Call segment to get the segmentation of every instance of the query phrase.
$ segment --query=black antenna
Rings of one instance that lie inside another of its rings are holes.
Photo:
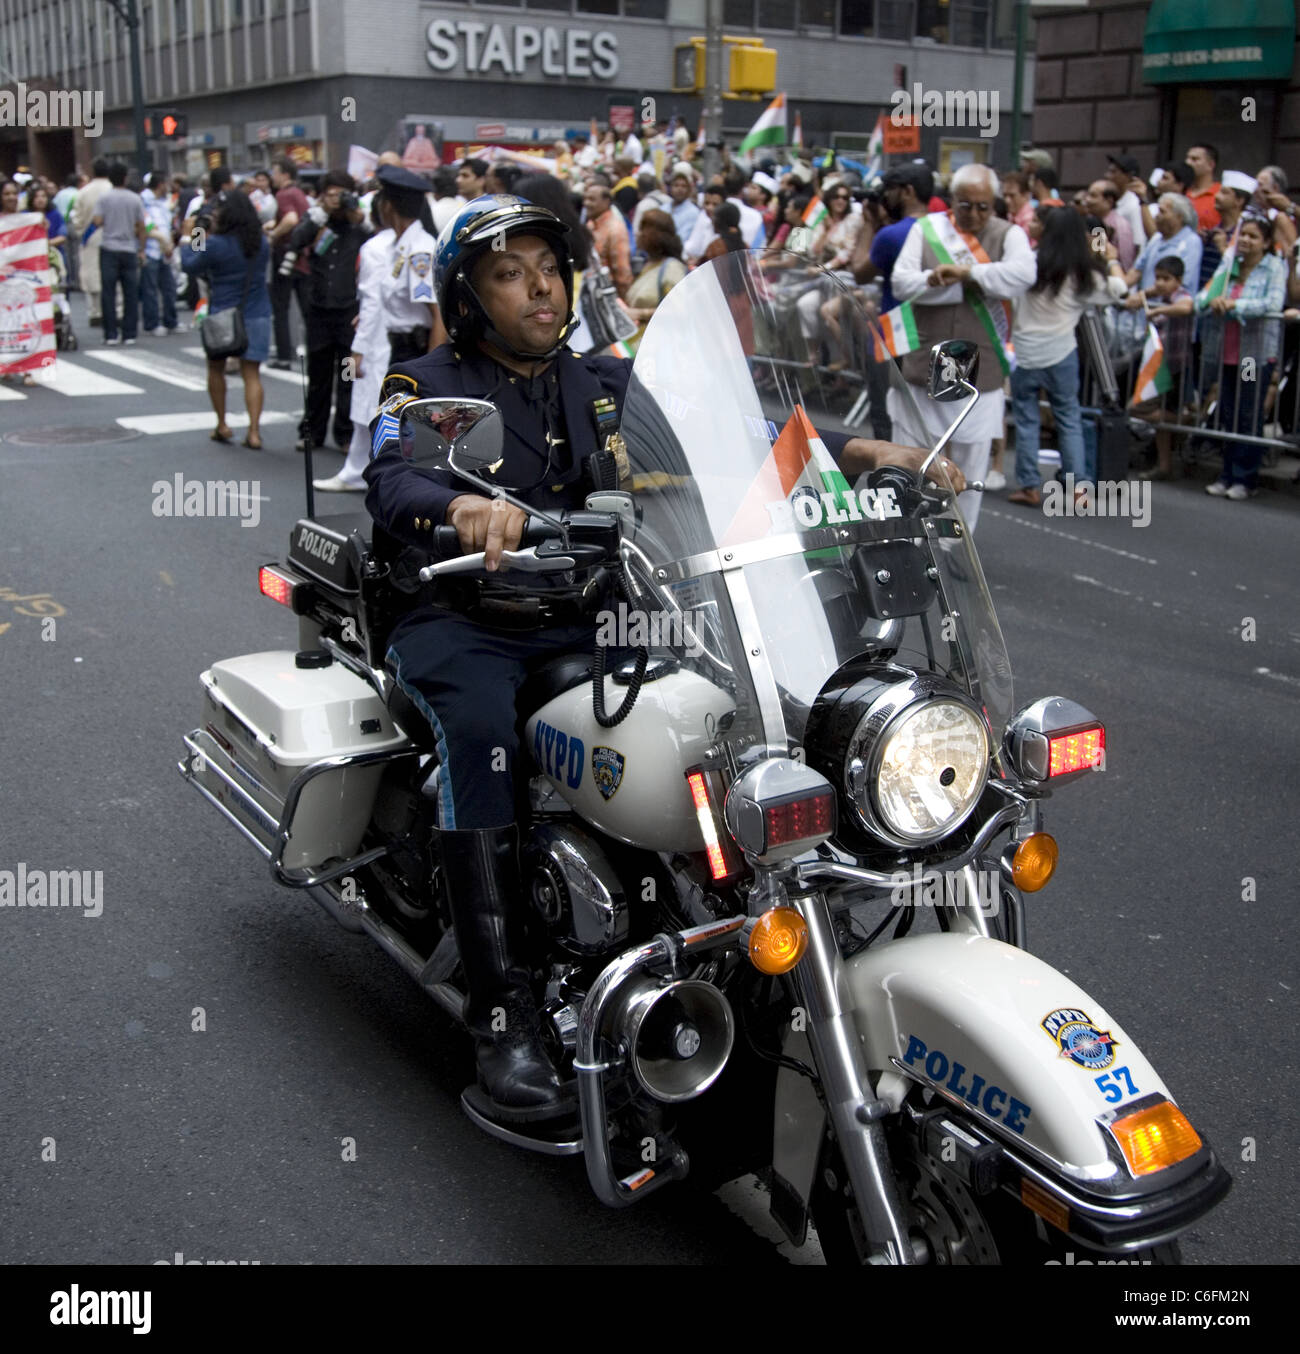
[[[305,354],[298,354],[303,396],[303,426],[306,430],[303,437],[305,448],[304,454],[306,514],[308,518],[314,518],[313,451],[311,432],[307,424],[307,403],[308,393]],[[305,348],[306,332],[304,323],[304,346]]]

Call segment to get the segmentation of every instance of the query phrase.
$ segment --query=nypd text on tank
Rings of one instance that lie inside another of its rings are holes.
[[[425,32],[429,46],[426,56],[430,67],[443,73],[462,68],[472,74],[486,74],[496,70],[507,75],[538,75],[546,77],[613,79],[619,74],[618,39],[610,31],[523,24],[509,24],[433,19]]]

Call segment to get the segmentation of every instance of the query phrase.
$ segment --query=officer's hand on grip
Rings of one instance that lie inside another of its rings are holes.
[[[499,569],[502,549],[518,549],[527,515],[523,511],[499,499],[491,500],[479,495],[467,494],[453,499],[446,511],[446,521],[456,528],[463,554],[483,550],[485,555],[484,568],[490,572]]]

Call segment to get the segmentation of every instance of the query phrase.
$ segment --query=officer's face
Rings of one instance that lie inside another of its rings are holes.
[[[551,246],[540,237],[524,235],[508,238],[505,251],[488,250],[476,264],[471,277],[472,284],[495,328],[513,347],[522,352],[543,352],[555,345],[568,315],[568,301],[559,267]]]

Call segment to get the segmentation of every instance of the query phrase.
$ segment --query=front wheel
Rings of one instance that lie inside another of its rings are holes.
[[[1177,1242],[1124,1253],[1104,1253],[1082,1246],[1048,1224],[1002,1189],[985,1196],[977,1195],[939,1161],[927,1154],[911,1134],[897,1128],[890,1133],[890,1158],[896,1168],[898,1185],[909,1216],[909,1234],[922,1243],[932,1265],[1025,1265],[1110,1263],[1172,1265],[1182,1264]],[[858,1267],[867,1262],[868,1250],[860,1216],[837,1143],[828,1132],[809,1206],[827,1264]]]

